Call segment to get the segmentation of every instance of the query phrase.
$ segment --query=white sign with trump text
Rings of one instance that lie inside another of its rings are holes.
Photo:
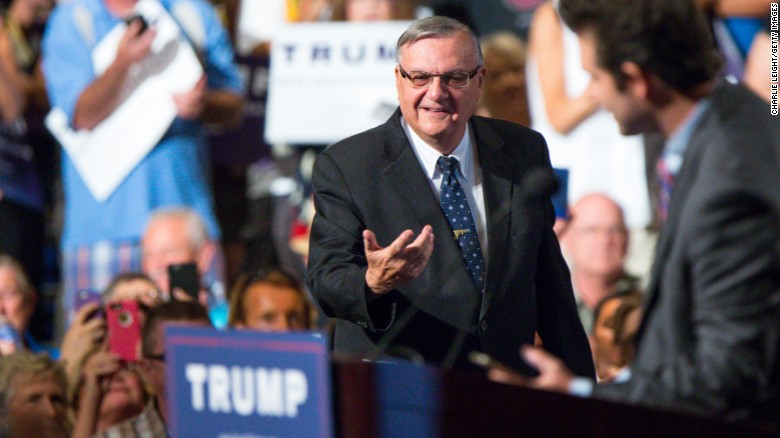
[[[273,40],[266,122],[266,140],[270,143],[309,144],[328,144],[384,123],[397,106],[393,70],[396,64],[395,53],[398,38],[408,26],[410,22],[400,21],[372,23],[300,23],[284,27]]]

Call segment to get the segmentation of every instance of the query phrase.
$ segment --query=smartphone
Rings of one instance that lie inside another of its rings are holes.
[[[200,288],[200,277],[195,263],[184,263],[182,264],[172,264],[168,266],[169,282],[169,290],[172,297],[174,296],[173,291],[177,288],[181,289],[196,301],[197,301]]]
[[[126,362],[132,362],[137,361],[141,335],[141,326],[139,318],[139,310],[138,303],[134,300],[124,300],[108,303],[106,309],[106,315],[108,330],[108,341],[109,351],[117,355],[122,360]]]
[[[124,19],[125,23],[129,26],[131,23],[135,21],[139,21],[141,25],[140,30],[138,35],[143,34],[148,28],[148,23],[147,21],[142,15],[138,14],[134,14]]]
[[[87,289],[83,289],[77,291],[74,297],[73,310],[76,314],[84,305],[91,303],[95,303],[99,305],[98,310],[93,313],[90,317],[100,317],[104,316],[104,313],[102,305],[102,294],[95,290]]]

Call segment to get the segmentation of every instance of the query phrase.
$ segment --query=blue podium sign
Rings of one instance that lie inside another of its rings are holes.
[[[165,331],[168,399],[170,406],[169,430],[174,437],[256,438],[287,437],[333,437],[333,419],[331,397],[331,384],[326,336],[318,332],[292,333],[265,333],[253,331],[233,331],[221,332],[210,329],[176,326],[168,326]]]

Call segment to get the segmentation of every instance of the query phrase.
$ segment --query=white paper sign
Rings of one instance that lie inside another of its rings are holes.
[[[53,108],[46,120],[46,124],[68,153],[84,182],[98,201],[105,201],[127,176],[160,140],[176,116],[176,110],[172,99],[165,96],[191,90],[203,74],[202,67],[192,47],[180,37],[181,31],[176,23],[156,0],[142,0],[135,8],[158,31],[149,56],[132,67],[128,79],[122,89],[123,103],[91,131],[83,130],[75,131],[70,127],[65,112],[59,108]],[[127,27],[122,22],[109,32],[97,45],[93,51],[93,63],[96,76],[102,74],[114,60],[120,40]]]
[[[384,123],[398,105],[394,79],[395,49],[398,38],[408,26],[409,22],[395,21],[375,23],[304,23],[287,25],[273,40],[266,122],[266,140],[270,143],[309,144],[313,143],[328,144]]]
[[[236,50],[238,54],[247,55],[258,44],[271,40],[287,22],[287,0],[241,0],[237,20],[237,35]]]

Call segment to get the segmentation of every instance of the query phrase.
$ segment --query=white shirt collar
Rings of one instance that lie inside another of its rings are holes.
[[[401,116],[401,124],[415,151],[429,179],[434,179],[439,171],[437,164],[438,158],[443,155],[427,143],[411,129],[407,122]],[[468,182],[472,184],[475,182],[474,175],[475,174],[472,143],[469,127],[467,123],[462,139],[457,146],[449,156],[453,156],[459,161],[461,176]]]

